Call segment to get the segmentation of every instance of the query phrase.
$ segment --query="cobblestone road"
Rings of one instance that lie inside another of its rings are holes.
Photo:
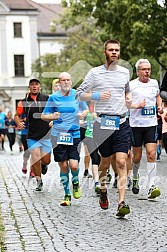
[[[117,219],[115,215],[117,207],[118,195],[117,189],[113,189],[111,184],[108,191],[110,202],[110,206],[108,210],[103,210],[99,207],[98,198],[94,192],[92,179],[87,179],[83,178],[83,157],[81,156],[81,164],[80,181],[82,186],[83,196],[78,200],[72,199],[72,205],[69,207],[61,207],[59,204],[63,196],[63,191],[60,184],[59,173],[59,169],[53,160],[49,166],[49,172],[43,177],[44,185],[44,192],[35,192],[34,189],[36,185],[35,179],[29,179],[28,176],[23,177],[21,172],[22,164],[22,153],[17,152],[17,147],[14,155],[10,155],[8,151],[5,153],[0,153],[0,204],[5,227],[6,240],[5,243],[8,252],[28,252],[32,251],[39,252],[52,252],[56,251],[63,252],[74,252],[89,251],[96,252],[103,251],[110,252],[114,251],[121,252],[135,252],[139,251],[146,252],[151,251],[167,252],[167,192],[166,188],[167,182],[167,157],[164,151],[158,164],[158,175],[157,179],[161,190],[162,195],[156,200],[147,200],[144,187],[146,167],[145,154],[143,157],[140,173],[141,183],[141,190],[139,195],[133,195],[131,191],[127,190],[126,195],[126,202],[131,206],[131,214],[125,219]]]

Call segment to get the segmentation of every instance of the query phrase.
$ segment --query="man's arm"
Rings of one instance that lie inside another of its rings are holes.
[[[54,111],[54,107],[55,105],[53,100],[51,96],[50,96],[47,101],[43,111],[41,115],[41,119],[45,121],[50,122],[54,120],[56,120],[60,118],[60,112],[56,112]]]
[[[158,113],[161,114],[163,113],[162,102],[162,100],[159,93],[156,97],[156,101]]]
[[[22,101],[20,101],[17,106],[16,112],[14,116],[14,120],[17,125],[21,130],[25,128],[25,123],[23,119],[22,120],[21,116],[24,112],[23,104]]]
[[[163,79],[162,84],[160,88],[160,95],[163,100],[167,101],[167,70],[166,72]]]
[[[45,121],[50,122],[54,120],[56,120],[60,118],[60,112],[56,112],[48,114],[44,114],[46,113],[44,111],[41,115],[41,119]]]
[[[125,100],[125,104],[128,109],[140,109],[146,106],[146,100],[144,99],[140,101],[142,102],[135,104],[136,103],[132,103],[131,93],[127,94],[126,93]]]

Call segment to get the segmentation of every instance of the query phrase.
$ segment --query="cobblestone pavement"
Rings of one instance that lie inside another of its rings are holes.
[[[151,251],[167,252],[167,222],[166,218],[167,208],[167,192],[166,188],[167,182],[167,157],[164,151],[158,164],[158,175],[157,179],[162,195],[157,199],[153,201],[146,199],[145,181],[146,163],[144,154],[140,171],[140,178],[141,190],[139,195],[133,195],[131,191],[127,190],[126,195],[126,202],[131,206],[131,213],[124,219],[117,219],[115,215],[117,207],[118,195],[117,189],[112,188],[112,184],[109,185],[108,193],[110,201],[110,206],[108,210],[103,210],[99,207],[98,198],[95,194],[93,188],[93,180],[83,178],[83,156],[81,156],[80,175],[80,180],[82,187],[83,194],[81,198],[77,200],[73,199],[71,207],[61,207],[59,204],[64,197],[59,177],[59,169],[53,160],[49,166],[49,172],[43,177],[44,185],[44,192],[35,192],[36,180],[28,178],[28,173],[24,178],[21,172],[22,164],[22,153],[17,152],[18,146],[17,147],[14,155],[10,155],[8,151],[5,153],[0,153],[0,204],[5,227],[6,237],[5,244],[8,252],[20,252],[24,251],[28,252],[32,251],[39,252],[52,252],[56,251],[63,252],[83,251],[94,252],[104,251],[109,252],[115,251],[120,252],[135,252],[139,251],[146,252]]]

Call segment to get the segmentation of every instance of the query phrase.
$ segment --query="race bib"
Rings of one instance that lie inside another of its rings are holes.
[[[8,133],[14,133],[14,128],[8,128]]]
[[[155,107],[153,106],[146,107],[148,106],[144,107],[141,109],[141,115],[144,116],[151,116],[155,115]]]
[[[57,144],[69,145],[73,145],[73,138],[71,134],[69,133],[60,132],[57,140]]]
[[[115,130],[119,130],[120,124],[120,116],[107,116],[105,115],[101,117],[101,124],[100,128],[103,129]]]

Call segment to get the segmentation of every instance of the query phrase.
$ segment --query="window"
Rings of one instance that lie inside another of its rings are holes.
[[[23,77],[24,75],[24,55],[14,55],[14,62],[15,74],[16,78],[17,76],[19,77]]]
[[[21,37],[22,37],[22,24],[20,23],[14,23],[14,37],[18,37],[16,38]]]

